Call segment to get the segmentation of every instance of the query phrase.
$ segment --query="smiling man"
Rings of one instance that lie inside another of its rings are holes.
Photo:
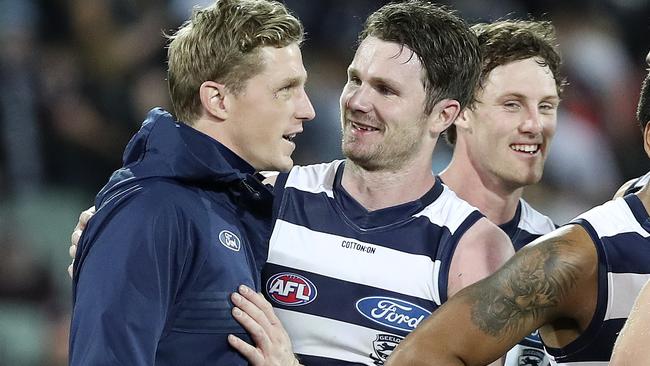
[[[432,154],[440,135],[473,100],[474,91],[480,72],[480,55],[476,37],[465,23],[448,10],[425,1],[409,1],[386,5],[370,15],[360,36],[360,43],[347,72],[348,79],[340,98],[343,150],[346,160],[294,168],[287,174],[280,174],[276,182],[276,221],[271,238],[268,262],[263,273],[264,291],[289,334],[301,362],[308,365],[381,365],[401,340],[454,293],[494,271],[514,252],[506,235],[474,208],[459,198],[431,172]]]
[[[265,259],[271,220],[272,194],[254,173],[259,170],[289,170],[292,166],[293,136],[302,131],[302,123],[315,117],[313,108],[304,90],[306,75],[299,46],[303,37],[302,25],[280,3],[262,0],[220,0],[211,6],[198,11],[171,38],[168,54],[170,94],[177,120],[160,108],[153,109],[125,150],[123,168],[115,172],[95,200],[97,211],[81,238],[74,268],[74,300],[71,329],[70,365],[248,365],[247,361],[228,344],[227,336],[232,333],[249,340],[245,331],[230,315],[229,296],[241,283],[260,291],[259,274]],[[289,351],[278,363],[287,366],[295,360]]]
[[[551,219],[532,208],[522,197],[525,187],[540,181],[557,122],[557,109],[564,80],[559,71],[560,57],[555,49],[555,33],[551,22],[507,20],[488,24],[477,24],[471,28],[477,34],[483,57],[480,81],[476,91],[477,101],[464,111],[447,132],[447,140],[454,145],[453,156],[449,166],[441,173],[442,180],[460,197],[476,207],[509,236],[517,251],[540,236],[554,230],[555,226]],[[506,366],[517,366],[526,359],[536,361],[539,366],[547,365],[548,361],[538,336],[534,334],[527,337],[507,355]]]

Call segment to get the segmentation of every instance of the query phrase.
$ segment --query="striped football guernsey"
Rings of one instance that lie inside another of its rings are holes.
[[[515,215],[511,221],[498,226],[509,236],[516,252],[539,237],[554,230],[556,226],[551,219],[532,208],[525,200],[520,199]],[[509,351],[506,356],[505,366],[519,366],[524,365],[545,366],[549,365],[549,361],[545,354],[542,342],[537,331],[526,337]]]
[[[482,215],[472,206],[460,199],[437,179],[431,190],[416,201],[369,212],[351,197],[340,185],[344,165],[341,160],[330,163],[293,168],[289,174],[280,175],[276,183],[278,193],[275,213],[277,217],[270,242],[269,257],[262,277],[265,293],[292,339],[294,350],[304,365],[381,365],[403,338],[447,299],[447,287],[450,262],[459,239]]]
[[[650,172],[649,172],[644,175],[640,177],[636,178],[636,179],[627,189],[624,194],[625,195],[638,192],[644,185],[650,181]]]
[[[561,349],[547,347],[547,352],[552,356],[552,365],[591,366],[604,366],[608,364],[616,338],[629,314],[636,298],[642,287],[650,278],[650,220],[647,212],[637,195],[632,194],[606,203],[590,210],[576,218],[571,222],[581,225],[589,234],[597,249],[599,265],[598,274],[598,296],[595,314],[588,328],[577,339]]]

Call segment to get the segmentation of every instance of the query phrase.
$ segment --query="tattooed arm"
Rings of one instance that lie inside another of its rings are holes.
[[[572,225],[557,230],[539,239],[519,252],[498,271],[493,275],[459,292],[425,321],[398,346],[386,365],[485,365],[501,356],[516,343],[536,329],[541,327],[542,339],[554,346],[564,346],[580,334],[587,326],[595,310],[597,276],[597,256],[595,248],[588,235],[580,226]]]

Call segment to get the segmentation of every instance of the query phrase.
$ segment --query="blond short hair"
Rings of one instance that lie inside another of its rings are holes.
[[[198,90],[203,82],[213,80],[225,85],[228,90],[236,94],[242,90],[247,80],[261,72],[264,66],[259,51],[261,47],[269,46],[281,48],[294,43],[300,44],[303,39],[303,27],[299,20],[289,12],[283,4],[269,0],[217,0],[213,5],[196,11],[174,34],[168,37],[170,41],[168,49],[168,81],[171,100],[176,118],[191,125],[201,115],[201,103]]]

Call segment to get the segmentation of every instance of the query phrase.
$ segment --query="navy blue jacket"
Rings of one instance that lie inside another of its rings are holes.
[[[242,283],[260,291],[260,270],[266,258],[271,219],[272,194],[255,176],[251,166],[215,140],[184,124],[175,122],[171,115],[161,109],[154,109],[149,113],[140,130],[129,143],[124,154],[124,167],[115,172],[96,198],[97,212],[90,221],[79,243],[74,271],[73,308],[70,343],[70,365],[247,365],[246,361],[228,345],[226,337],[230,332],[250,341],[245,332],[232,317],[229,296]]]

